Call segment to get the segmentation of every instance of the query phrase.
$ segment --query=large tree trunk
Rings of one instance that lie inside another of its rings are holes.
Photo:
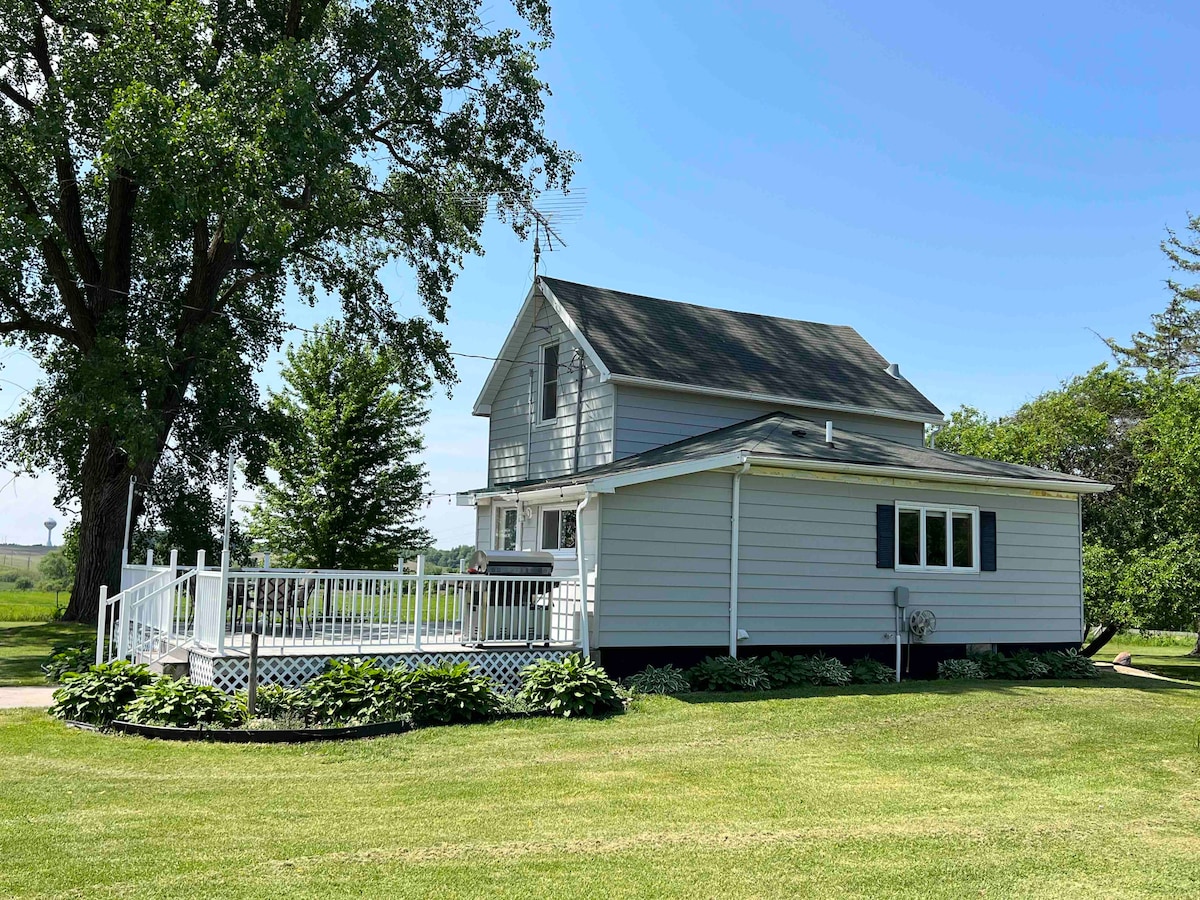
[[[1200,657],[1200,620],[1198,620],[1196,624],[1197,632],[1197,636],[1195,645],[1187,655],[1193,657]]]
[[[1102,626],[1100,631],[1081,651],[1082,655],[1089,657],[1093,656],[1101,649],[1117,634],[1119,627],[1114,624],[1107,624]]]
[[[110,597],[121,590],[121,553],[123,544],[129,483],[132,472],[124,453],[117,448],[106,433],[92,433],[82,468],[81,515],[79,531],[79,552],[74,583],[65,616],[68,620],[95,624],[97,620],[100,590],[103,585],[108,585]],[[142,499],[135,492],[135,516],[139,515]]]

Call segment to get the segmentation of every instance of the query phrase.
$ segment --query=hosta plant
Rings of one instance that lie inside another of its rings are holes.
[[[52,683],[62,683],[69,673],[78,674],[84,672],[94,664],[95,656],[95,642],[91,640],[83,640],[76,644],[56,646],[52,648],[51,654],[41,668],[47,680]]]
[[[850,684],[852,680],[851,670],[837,659],[819,654],[808,659],[809,677],[812,684],[823,686],[844,686]]]
[[[690,685],[684,672],[673,665],[667,664],[660,667],[648,666],[643,670],[629,677],[626,681],[627,686],[632,690],[643,694],[656,694],[667,695],[684,693],[690,690]]]
[[[984,670],[976,659],[966,658],[968,659],[951,659],[943,661],[938,664],[938,678],[946,680],[981,680],[985,677]]]
[[[445,725],[483,721],[496,716],[500,709],[500,698],[491,679],[474,672],[467,662],[457,664],[425,665],[408,672],[397,672],[394,676],[401,697],[404,710],[416,725]]]
[[[755,660],[765,672],[772,688],[781,688],[810,683],[811,677],[811,667],[808,659],[804,656],[787,654],[777,650],[764,657],[759,657]]]
[[[604,669],[577,653],[560,660],[541,660],[526,667],[521,674],[521,686],[518,696],[532,708],[544,710],[552,715],[567,717],[581,717],[596,716],[621,710],[623,702],[618,686],[607,674]]]
[[[119,660],[90,668],[83,672],[66,674],[64,684],[54,692],[50,713],[61,719],[106,727],[119,717],[127,704],[134,700],[139,690],[154,679],[147,667]]]
[[[891,667],[874,659],[864,657],[854,661],[850,667],[853,682],[860,684],[879,684],[895,682],[897,672]]]
[[[1099,677],[1100,673],[1090,658],[1082,654],[1073,647],[1064,651],[1051,651],[1042,654],[1040,658],[1047,666],[1049,671],[1048,677],[1059,679],[1092,678]]]
[[[753,659],[741,659],[728,656],[720,656],[707,658],[688,671],[688,678],[694,690],[702,691],[758,691],[767,690],[772,687],[771,680],[761,664]]]
[[[170,726],[182,728],[232,728],[241,725],[245,719],[245,709],[239,699],[228,695],[213,686],[193,684],[189,679],[175,679],[164,676],[139,690],[135,699],[126,706],[121,718],[137,724]]]
[[[311,724],[328,725],[361,724],[399,719],[404,715],[403,672],[393,672],[380,666],[375,659],[351,659],[346,661],[331,660],[321,674],[307,682],[301,690],[298,712]]]

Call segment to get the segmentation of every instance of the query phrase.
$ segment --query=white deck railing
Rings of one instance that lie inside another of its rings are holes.
[[[205,568],[202,553],[197,568],[180,573],[173,557],[170,567],[138,572],[147,577],[110,599],[103,594],[96,649],[99,662],[107,626],[111,648],[106,656],[153,663],[180,648],[194,645],[218,652],[248,650],[253,633],[259,635],[259,647],[266,653],[308,651],[355,652],[434,649],[450,647],[579,646],[581,595],[578,577],[426,575],[420,558],[415,575],[401,572],[263,569],[237,570]]]

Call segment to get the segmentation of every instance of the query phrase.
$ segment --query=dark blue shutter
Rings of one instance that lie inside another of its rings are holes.
[[[876,527],[877,534],[876,561],[876,568],[895,569],[895,510],[892,504],[878,504],[877,508]]]
[[[995,511],[980,511],[980,567],[982,571],[997,571],[997,536],[996,515]]]

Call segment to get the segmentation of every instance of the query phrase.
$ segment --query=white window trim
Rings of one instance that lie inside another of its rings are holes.
[[[578,512],[577,506],[573,504],[553,504],[538,507],[537,518],[537,538],[536,547],[539,551],[548,552],[557,557],[574,558],[578,555],[575,547],[543,550],[544,513],[557,510],[562,511]],[[578,520],[576,526],[576,538],[578,541]]]
[[[976,574],[980,573],[980,511],[978,507],[936,504],[896,500],[894,504],[894,558],[895,570],[949,575]],[[926,553],[926,514],[930,511],[947,513],[947,560],[952,564],[947,566],[929,566],[924,564]],[[919,512],[919,548],[922,561],[920,565],[901,564],[900,559],[900,515],[902,510]],[[953,531],[952,518],[954,513],[968,514],[972,515],[972,567],[953,567]]]
[[[493,504],[492,529],[492,535],[489,549],[494,550],[501,549],[497,546],[499,542],[499,537],[501,533],[504,514],[507,510],[515,510],[517,517],[517,533],[515,550],[520,550],[520,513],[516,504],[505,504],[501,505]]]
[[[558,401],[560,396],[562,365],[561,361],[563,342],[559,337],[538,344],[538,354],[537,369],[538,373],[537,386],[537,394],[535,398],[535,405],[534,428],[547,428],[557,426],[560,416],[560,405]],[[559,371],[556,375],[555,385],[556,399],[556,415],[552,418],[543,418],[543,402],[545,382],[545,359],[544,350],[550,346],[558,346]]]

